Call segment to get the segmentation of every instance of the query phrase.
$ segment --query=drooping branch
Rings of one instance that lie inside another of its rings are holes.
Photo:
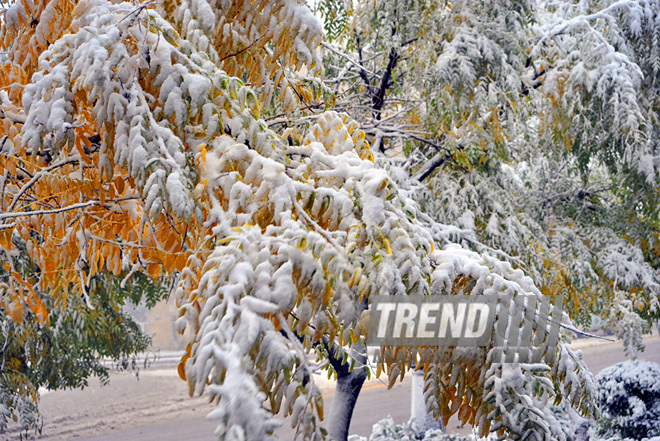
[[[638,2],[633,0],[621,0],[601,10],[591,14],[578,16],[568,20],[558,22],[551,27],[547,35],[548,39],[565,33],[568,29],[600,19],[603,19],[611,21],[615,21],[614,13],[621,9],[629,9],[633,6],[638,5]],[[542,39],[539,43],[540,43],[544,40]]]

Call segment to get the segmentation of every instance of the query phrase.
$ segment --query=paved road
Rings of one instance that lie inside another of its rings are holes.
[[[213,441],[214,423],[203,418],[212,408],[204,399],[191,399],[187,397],[185,383],[178,381],[173,369],[158,368],[143,371],[138,382],[131,374],[113,374],[110,386],[101,388],[97,383],[92,383],[88,389],[81,391],[49,392],[42,397],[41,406],[45,419],[43,434],[35,439],[41,441],[68,440],[93,441],[115,441],[120,440],[143,441]],[[364,387],[358,400],[350,432],[368,436],[375,422],[389,415],[397,422],[408,421],[410,414],[410,377],[401,384],[395,385],[390,391],[379,381],[372,381]],[[605,367],[626,359],[620,344],[590,340],[577,340],[573,348],[582,350],[587,364],[593,373],[597,373]],[[647,350],[639,358],[660,363],[660,339],[656,334],[645,339]],[[293,439],[294,430],[285,425],[278,432],[282,440]],[[460,429],[451,420],[448,428],[450,433],[470,433],[467,428]],[[331,388],[327,388],[325,395],[326,409],[330,409],[332,397]]]
[[[370,384],[363,389],[360,395],[351,428],[351,433],[357,433],[363,435],[369,435],[374,423],[390,414],[395,421],[402,422],[408,420],[410,416],[410,384],[407,382],[396,385],[390,390],[380,384]],[[174,421],[159,422],[145,426],[116,431],[102,435],[75,439],[87,441],[111,441],[124,440],[147,441],[172,441],[176,440],[201,441],[214,441],[213,432],[216,424],[206,420],[201,416]],[[296,430],[290,427],[287,423],[278,430],[279,439],[292,441]],[[327,395],[324,401],[326,407],[329,411],[332,401],[332,395]]]

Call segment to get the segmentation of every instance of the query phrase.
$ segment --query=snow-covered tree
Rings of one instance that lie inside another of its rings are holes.
[[[430,2],[414,1],[340,2],[341,8],[320,7],[321,12],[340,10],[347,15],[345,31],[327,45],[327,82],[339,95],[337,104],[359,121],[379,150],[387,151],[394,168],[403,168],[422,183],[410,193],[435,220],[462,228],[462,244],[479,252],[491,251],[529,274],[545,295],[565,295],[572,319],[588,324],[592,313],[614,319],[629,351],[634,352],[635,335],[650,329],[649,323],[658,318],[659,256],[657,148],[658,106],[658,28],[660,3],[655,1],[485,2],[474,0]]]
[[[376,148],[393,158],[381,163],[389,167],[393,178],[437,221],[458,227],[453,240],[481,253],[490,253],[525,271],[546,296],[564,295],[572,319],[587,325],[594,313],[610,320],[632,358],[643,347],[640,337],[658,317],[659,255],[657,151],[658,103],[657,77],[660,60],[657,47],[660,2],[598,1],[522,2],[463,0],[447,2],[403,1],[352,2],[327,0],[319,3],[319,12],[326,17],[326,28],[333,38],[326,47],[326,82],[337,94],[337,105],[358,120]],[[421,181],[416,186],[408,177]]]
[[[327,109],[332,91],[318,79],[324,70],[317,47],[323,38],[323,27],[304,3],[291,0],[117,3],[104,0],[18,0],[5,10],[0,36],[4,53],[0,71],[0,174],[0,243],[3,267],[0,282],[0,305],[13,327],[48,326],[81,303],[96,311],[98,275],[123,276],[122,287],[139,273],[171,276],[180,312],[178,330],[190,329],[192,337],[178,370],[194,395],[206,393],[217,406],[210,416],[218,420],[217,437],[228,440],[274,440],[275,415],[289,415],[302,439],[324,439],[323,401],[312,374],[322,368],[339,375],[337,401],[347,406],[332,410],[328,426],[336,439],[345,439],[355,398],[341,380],[361,382],[351,360],[360,360],[371,300],[378,295],[443,294],[542,296],[531,278],[477,244],[474,233],[437,223],[409,195],[410,180],[393,177],[377,164],[361,126],[346,114]],[[545,364],[507,366],[493,359],[492,346],[457,352],[453,363],[423,365],[428,387],[427,403],[445,418],[457,412],[461,420],[512,439],[552,436],[541,411],[544,403],[565,398],[584,413],[589,411],[592,382],[583,362],[561,342],[551,343]],[[403,19],[428,12],[468,11],[443,2],[427,10],[421,2],[416,8],[385,8],[392,17],[409,24],[388,37],[398,44],[384,49],[391,68],[368,94],[373,121],[387,121],[381,93],[386,92],[405,46],[418,42],[407,34],[414,27]],[[23,383],[2,389],[0,419],[13,411],[14,396],[24,396]],[[405,374],[408,364],[384,361],[376,367],[387,372],[391,384]],[[548,331],[537,314],[532,320],[538,343],[548,342]],[[470,116],[469,90],[464,89],[457,113]],[[382,127],[363,125],[376,134],[377,151],[383,147]],[[459,246],[471,237],[479,254]],[[461,144],[457,142],[452,159],[458,161]],[[510,59],[498,51],[492,62]],[[27,258],[34,270],[20,271]],[[504,66],[497,73],[506,76],[512,68]],[[37,354],[25,363],[39,364]],[[499,118],[496,106],[489,118]]]

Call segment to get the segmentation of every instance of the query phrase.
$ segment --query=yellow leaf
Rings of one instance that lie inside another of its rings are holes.
[[[319,417],[322,421],[324,418],[324,412],[323,401],[321,397],[322,396],[317,396],[317,397],[315,401],[316,406]]]
[[[22,278],[22,276],[18,273],[14,271],[11,271],[12,276],[20,283],[22,284],[26,284],[25,283]]]
[[[8,159],[6,162],[6,169],[11,175],[16,176],[16,164],[13,158],[8,158]]]
[[[383,241],[388,255],[391,255],[392,253],[392,249],[391,249],[389,240],[387,238],[383,238]]]
[[[180,361],[177,368],[177,372],[179,376],[183,381],[187,381],[187,379],[185,371],[185,365],[188,358],[190,358],[190,353],[187,351],[183,356]]]
[[[1,246],[7,250],[11,250],[13,248],[13,244],[11,239],[13,231],[13,227],[11,228],[5,228],[0,230],[0,246]]]
[[[163,267],[159,264],[149,264],[147,267],[147,271],[149,275],[151,275],[154,279],[158,278],[161,273]]]
[[[19,323],[23,322],[23,317],[25,312],[23,304],[16,299],[8,304],[5,309],[7,313],[14,322]]]
[[[123,178],[121,177],[117,177],[114,181],[115,187],[118,195],[119,195],[123,194],[125,187],[125,183]]]
[[[185,253],[180,253],[176,259],[176,261],[175,266],[176,270],[181,271],[185,268],[187,260],[187,257]]]
[[[334,295],[334,290],[329,283],[325,285],[327,286],[326,287],[322,301],[322,305],[328,305],[330,300]]]
[[[91,141],[84,135],[76,136],[76,140],[74,144],[78,152],[82,158],[85,163],[91,163],[91,159],[84,150],[83,146],[81,144],[81,140],[87,146],[90,152],[93,148]]]
[[[48,311],[44,304],[38,296],[33,294],[28,297],[28,303],[30,308],[35,314],[40,325],[44,326],[42,325],[49,323]]]
[[[452,414],[452,413],[447,412],[443,412],[442,417],[444,427],[447,427],[449,420]]]

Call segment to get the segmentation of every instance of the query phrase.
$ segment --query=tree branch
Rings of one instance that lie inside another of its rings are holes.
[[[35,174],[30,181],[27,182],[17,193],[14,197],[7,211],[11,211],[13,210],[23,194],[42,177],[47,173],[57,168],[59,168],[69,164],[75,163],[80,160],[80,156],[76,155],[62,161],[52,165],[49,167]]]
[[[9,111],[0,108],[0,118],[5,118],[9,119],[14,123],[20,124],[24,124],[26,121],[26,116],[24,115],[19,115]]]
[[[362,73],[367,73],[375,77],[377,76],[375,73],[369,70],[360,63],[355,61],[346,54],[343,53],[334,48],[330,44],[323,42],[320,44],[334,53],[339,56],[345,59],[349,62],[357,67],[361,72],[360,74],[362,77]]]
[[[360,39],[357,31],[354,31],[359,60],[359,66],[363,68],[363,60],[362,49]],[[369,95],[371,98],[371,82],[370,78],[366,75],[366,71],[361,69],[360,68],[359,74],[365,84],[366,88]],[[375,78],[377,75],[373,73],[372,74]]]
[[[253,42],[246,47],[234,53],[229,54],[220,59],[219,62],[221,62],[229,58],[237,56],[255,46],[266,34],[264,34],[259,37]]]
[[[382,76],[379,87],[375,95],[372,96],[372,105],[374,117],[377,121],[381,119],[381,111],[385,101],[385,93],[390,84],[392,76],[392,73],[397,64],[399,57],[397,50],[393,48],[390,52],[386,69]]]
[[[4,213],[0,214],[0,221],[2,220],[21,217],[28,216],[48,214],[52,214],[83,208],[100,205],[100,202],[96,201],[88,201],[90,202],[74,204],[69,206],[58,209],[46,210],[38,210],[26,212],[22,212]]]
[[[417,180],[421,182],[429,176],[449,158],[449,155],[447,154],[438,153],[434,158],[424,164],[417,172],[412,175],[412,178]]]

